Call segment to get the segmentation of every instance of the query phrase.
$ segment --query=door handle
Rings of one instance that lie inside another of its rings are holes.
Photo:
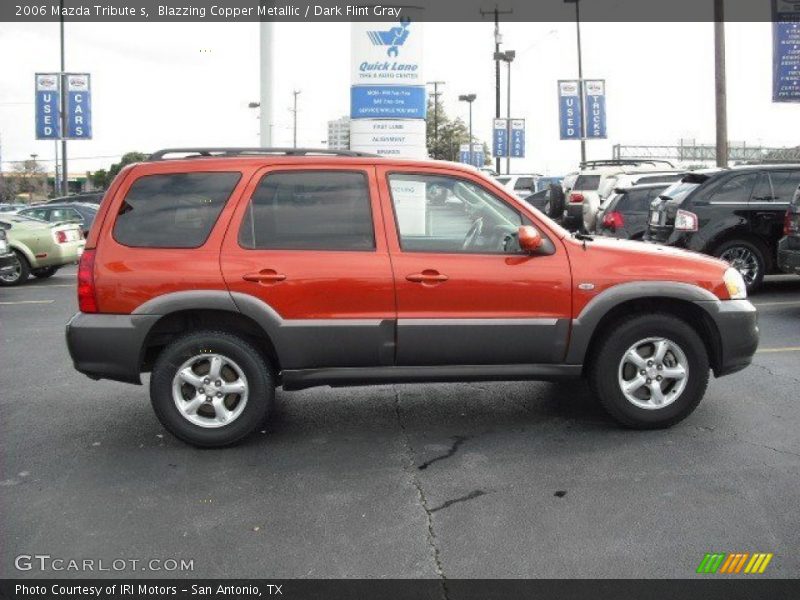
[[[449,278],[445,274],[440,274],[437,270],[427,269],[420,273],[410,274],[406,276],[406,279],[411,282],[426,284],[434,284],[446,282]]]
[[[286,280],[286,275],[278,273],[272,269],[262,269],[260,272],[243,274],[242,279],[246,281],[259,283],[263,284],[276,283]]]

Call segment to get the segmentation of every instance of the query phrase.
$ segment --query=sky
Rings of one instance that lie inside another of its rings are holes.
[[[258,111],[246,106],[259,98],[259,25],[255,23],[66,23],[66,70],[92,73],[94,140],[69,142],[70,173],[106,168],[125,152],[180,146],[258,146]],[[587,141],[588,159],[610,158],[613,144],[675,145],[680,138],[714,143],[714,110],[713,23],[582,23],[584,77],[606,79],[609,140]],[[277,23],[275,27],[275,49],[273,146],[292,145],[292,89],[298,89],[298,146],[324,147],[327,121],[349,113],[350,58],[349,23]],[[577,76],[575,23],[502,23],[503,48],[518,51],[512,67],[512,117],[527,119],[526,159],[512,159],[511,171],[562,174],[575,168],[579,159],[579,142],[558,140],[557,80]],[[726,24],[729,139],[751,145],[797,146],[800,105],[771,103],[772,31],[769,22]],[[51,167],[55,144],[34,139],[33,73],[58,70],[58,23],[0,24],[0,138],[3,170],[35,153]],[[493,27],[491,23],[424,23],[424,78],[445,81],[442,99],[449,116],[467,118],[467,104],[457,102],[458,94],[476,93],[472,123],[476,137],[490,142],[494,106]],[[506,69],[503,64],[503,116],[505,112]]]

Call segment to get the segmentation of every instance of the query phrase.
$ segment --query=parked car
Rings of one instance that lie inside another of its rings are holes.
[[[402,160],[337,151],[193,149],[157,152],[147,161],[126,166],[110,187],[78,267],[78,311],[67,324],[66,339],[76,369],[89,376],[140,384],[142,372],[150,372],[150,398],[158,419],[176,436],[199,447],[233,444],[259,426],[269,413],[276,385],[290,391],[314,386],[476,380],[587,378],[602,404],[619,423],[636,428],[667,427],[690,415],[703,396],[711,370],[718,377],[748,366],[759,342],[756,315],[739,272],[716,259],[654,245],[574,236],[472,168],[443,162]],[[444,202],[430,203],[428,189],[432,185],[446,190]]]
[[[69,203],[49,203],[23,209],[17,212],[19,215],[28,216],[32,216],[44,221],[53,222],[71,222],[79,224],[83,232],[84,236],[88,236],[89,231],[97,213],[98,205],[81,202],[73,202]]]
[[[16,257],[8,242],[6,233],[4,229],[0,226],[0,275],[6,274],[14,270],[16,266]]]
[[[539,191],[522,198],[523,201],[532,206],[545,213],[547,201],[549,197],[549,189],[544,189]]]
[[[99,205],[103,198],[105,191],[99,191],[97,192],[87,192],[54,198],[46,203],[51,204],[80,203],[85,203]]]
[[[22,204],[18,204],[4,203],[0,205],[0,213],[15,213],[22,208],[27,205]]]
[[[800,186],[798,186],[791,203],[785,215],[783,232],[784,237],[780,239],[778,246],[778,263],[779,267],[783,272],[793,274],[800,274]]]
[[[663,172],[665,168],[673,169],[672,163],[665,161],[638,159],[615,159],[605,160],[587,161],[581,164],[581,169],[573,185],[566,198],[566,203],[563,214],[563,222],[568,228],[590,232],[594,230],[596,213],[603,199],[614,189],[617,178],[623,175],[631,175],[637,173],[646,173]]]
[[[55,274],[60,267],[77,262],[84,248],[85,240],[79,225],[72,223],[50,223],[33,218],[16,215],[0,215],[0,228],[4,229],[10,246],[14,254],[13,268],[0,274],[0,286],[12,286],[26,282],[31,274],[38,278],[47,278]]]
[[[778,272],[777,249],[783,230],[784,217],[793,195],[800,182],[800,164],[781,165],[752,165],[690,173],[662,193],[651,205],[646,240],[705,253],[721,258],[741,272],[749,292],[757,290],[767,273]]]
[[[642,240],[647,229],[647,221],[651,202],[669,187],[662,183],[637,185],[631,187],[617,188],[601,206],[597,216],[597,233],[603,235],[620,239]]]
[[[519,198],[524,198],[537,191],[536,182],[539,177],[544,177],[540,174],[513,174],[509,175],[503,175],[495,177],[498,182],[512,192]]]

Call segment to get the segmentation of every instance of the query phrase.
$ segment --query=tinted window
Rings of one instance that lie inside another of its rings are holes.
[[[598,189],[601,177],[600,175],[579,175],[572,189],[580,191],[594,191]]]
[[[204,244],[218,218],[221,211],[241,176],[239,172],[218,172],[214,173],[186,173],[142,176],[135,181],[121,205],[113,231],[114,238],[121,244],[135,247],[195,248]]]
[[[662,175],[651,175],[642,177],[637,179],[636,184],[665,183],[675,182],[681,178],[681,174],[664,174]]]
[[[751,193],[759,174],[754,172],[734,176],[726,180],[714,189],[710,199],[713,203],[745,203],[749,201]]]
[[[510,242],[522,223],[521,215],[503,201],[476,184],[463,179],[441,176],[406,174],[394,174],[389,176],[389,184],[401,246],[404,251],[436,252],[495,253],[519,251],[518,244],[504,242],[509,235]]]
[[[771,195],[774,202],[786,203],[791,201],[795,192],[800,184],[800,170],[795,171],[775,171],[769,173],[769,177],[772,187],[772,191]]]
[[[654,190],[650,189],[638,190],[634,188],[625,193],[616,206],[616,210],[628,212],[639,212],[644,213],[648,212],[651,200],[657,196],[655,192],[662,191],[659,189]]]
[[[239,232],[240,246],[253,249],[368,250],[376,248],[366,175],[360,172],[324,171],[270,173],[262,179],[249,204]]]
[[[533,177],[521,177],[517,179],[514,188],[516,190],[532,189],[533,185]]]

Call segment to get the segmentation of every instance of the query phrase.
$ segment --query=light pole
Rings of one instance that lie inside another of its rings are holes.
[[[301,90],[293,90],[293,107],[291,110],[293,113],[293,147],[296,148],[297,146],[297,98],[300,93],[301,95]]]
[[[728,161],[727,116],[726,81],[725,38],[724,0],[714,0],[714,31],[715,53],[715,102],[716,124],[716,162],[718,167],[727,167]]]
[[[60,0],[59,4],[60,14],[60,74],[59,78],[60,86],[60,124],[61,128],[62,174],[62,192],[65,196],[69,195],[68,178],[68,163],[66,133],[66,90],[65,59],[64,8],[64,0]]]
[[[499,52],[495,54],[496,60],[506,62],[507,66],[507,119],[506,128],[507,138],[506,147],[507,151],[506,158],[506,174],[510,174],[511,137],[511,64],[516,56],[515,50],[508,50],[504,52]]]
[[[438,100],[440,93],[438,90],[439,85],[444,85],[445,81],[431,81],[426,83],[428,85],[432,85],[434,89],[433,95],[434,99],[434,147],[433,158],[435,159],[439,158],[438,155]]]
[[[500,80],[500,60],[496,57],[500,52],[500,46],[502,42],[502,38],[499,28],[499,19],[501,14],[511,14],[514,10],[500,10],[496,3],[494,9],[490,11],[480,10],[481,16],[493,15],[494,21],[494,36],[495,48],[494,52],[495,72],[495,118],[499,119],[501,115]],[[496,156],[496,171],[500,174],[500,158]]]
[[[469,103],[469,164],[474,166],[473,153],[473,146],[472,123],[472,104],[476,98],[476,94],[472,93],[473,94],[459,95],[459,101],[463,101]]]
[[[30,155],[32,160],[31,171],[31,180],[29,190],[29,204],[32,204],[33,196],[33,190],[34,190],[37,167],[36,160],[38,156],[35,152]]]
[[[580,19],[580,0],[564,0],[565,3],[575,3],[575,9],[576,30],[577,44],[578,70],[580,101],[583,106],[583,81],[582,58],[581,38]],[[582,113],[583,117],[581,121],[581,138],[580,142],[581,156],[581,163],[585,163],[586,159],[586,142],[585,138],[586,122],[585,107],[582,106]]]

